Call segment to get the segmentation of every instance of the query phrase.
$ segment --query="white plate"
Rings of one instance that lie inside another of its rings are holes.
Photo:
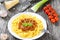
[[[23,13],[19,13],[14,16],[9,20],[8,25],[8,29],[11,34],[15,37],[19,39],[26,40],[31,40],[36,39],[42,36],[44,36],[42,35],[46,32],[42,32],[39,36],[36,36],[32,38],[27,38],[27,39],[19,37],[18,35],[13,32],[12,33],[11,26],[12,20],[21,14],[31,14],[33,16],[37,16],[37,18],[38,18],[42,21],[44,29],[47,30],[47,26],[46,21],[42,16],[37,14],[38,13],[26,12],[21,12]]]

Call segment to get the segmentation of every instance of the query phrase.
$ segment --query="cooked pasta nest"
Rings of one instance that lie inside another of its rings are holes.
[[[40,33],[41,35],[43,28],[44,30],[43,24],[41,20],[35,16],[33,16],[29,14],[20,14],[20,16],[18,16],[12,20],[12,27],[11,27],[13,32],[17,34],[19,37],[24,38],[32,38],[39,35]],[[34,30],[30,31],[32,30],[24,31],[20,28],[19,29],[20,26],[23,21],[20,20],[24,20],[24,22],[28,22],[26,21],[31,22],[35,24],[33,26],[35,27]],[[28,19],[30,20],[27,20]],[[34,21],[35,22],[33,22],[33,21]],[[20,22],[20,25],[19,24]]]

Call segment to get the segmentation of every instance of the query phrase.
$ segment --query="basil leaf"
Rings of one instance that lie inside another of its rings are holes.
[[[32,23],[28,23],[28,26],[32,27],[30,26],[34,25]]]
[[[26,27],[28,26],[28,23],[22,23],[23,26]]]
[[[21,24],[25,27],[29,26],[30,27],[34,24],[31,23],[23,23]]]

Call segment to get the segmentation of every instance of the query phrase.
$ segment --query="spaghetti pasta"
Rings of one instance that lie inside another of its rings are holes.
[[[31,38],[36,36],[40,34],[44,28],[43,25],[42,21],[35,16],[33,16],[29,14],[21,14],[21,15],[17,17],[13,20],[12,21],[12,27],[11,27],[13,32],[15,33],[22,38]],[[28,32],[22,31],[22,29],[17,28],[20,26],[18,25],[21,20],[25,18],[28,18],[26,19],[31,18],[33,20],[34,20],[38,23],[35,25],[37,25],[34,30],[30,31],[32,30],[26,31]]]

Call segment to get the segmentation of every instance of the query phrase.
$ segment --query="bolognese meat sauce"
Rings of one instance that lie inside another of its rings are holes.
[[[21,19],[21,20],[18,25],[18,28],[22,30],[23,31],[30,31],[28,30],[33,31],[37,25],[37,22],[31,18],[24,18],[26,19]]]

